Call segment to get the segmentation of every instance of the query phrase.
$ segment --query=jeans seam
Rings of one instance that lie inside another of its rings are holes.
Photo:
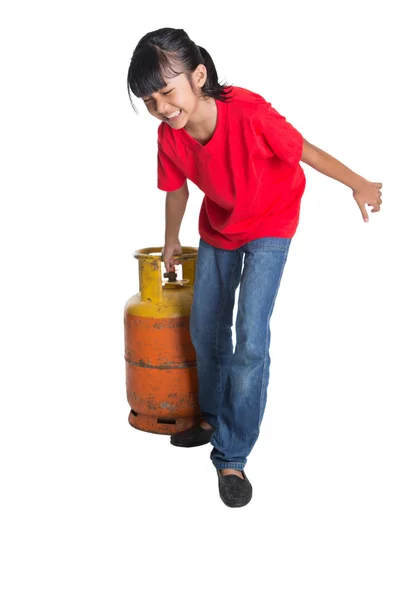
[[[226,292],[221,308],[217,322],[215,342],[217,366],[219,370],[219,387],[218,391],[220,399],[218,407],[218,411],[219,413],[222,397],[221,399],[222,394],[221,394],[223,386],[222,385],[222,376],[221,371],[222,371],[219,359],[218,343],[219,337],[219,330],[222,316],[229,292],[234,281],[234,275],[237,265],[238,265],[239,255],[237,252],[233,267],[232,272]]]
[[[269,328],[269,324],[275,302],[282,278],[284,268],[288,254],[288,247],[285,252],[279,278],[277,287],[275,291],[270,311],[269,311],[267,320],[266,329],[266,341],[264,358],[263,371],[261,386],[259,406],[259,411],[257,424],[257,428],[259,431],[261,417],[263,410],[263,399],[265,388],[264,384],[266,372],[266,367],[267,359],[269,351],[269,337],[268,332]]]

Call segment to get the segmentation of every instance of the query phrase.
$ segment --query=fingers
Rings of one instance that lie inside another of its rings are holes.
[[[375,183],[375,184],[378,188],[378,204],[381,204],[382,202],[382,198],[381,200],[382,193],[381,189],[382,187],[382,183]]]
[[[164,260],[165,272],[170,272],[175,270],[175,269],[172,265],[172,258],[168,259],[170,260]]]
[[[178,264],[179,264],[179,261],[175,260],[172,256],[170,259],[170,262],[172,266],[173,267]]]
[[[377,202],[372,203],[369,205],[374,207],[373,208],[371,212],[378,212],[380,210],[382,202],[382,199],[380,198],[378,198]]]
[[[365,205],[366,204],[372,208],[371,213],[375,213],[380,211],[382,202],[382,197],[381,199],[382,194],[381,189],[383,184],[379,182],[374,182],[370,185],[373,185],[377,187],[377,191],[370,195],[378,196],[370,202],[364,202],[363,199],[360,199],[360,203],[358,200],[358,204],[361,211],[362,216],[365,222],[368,222],[369,220]]]
[[[165,250],[165,255],[164,257],[164,252],[162,250],[162,255],[161,257],[164,263],[165,271],[166,272],[173,272],[176,270],[174,266],[180,264],[180,261],[175,259],[173,255],[169,256],[168,252],[166,251]]]
[[[175,265],[178,264],[178,261],[175,261],[175,260],[172,256],[169,261],[169,263],[168,272],[172,272],[176,271]]]
[[[380,205],[378,204],[370,204],[370,206],[374,206],[373,207],[371,211],[371,213],[378,212],[380,211]]]
[[[377,212],[379,212],[381,207],[382,201],[382,197],[381,199],[382,193],[378,188],[378,197],[376,201],[369,203],[368,204],[368,205],[373,207],[373,209],[371,211],[372,213]],[[374,184],[376,185],[380,188],[383,186],[381,185],[383,184],[379,183]]]
[[[382,201],[380,198],[375,204],[374,202],[369,204],[368,205],[373,207],[371,211],[371,213],[375,213],[380,211],[381,207]],[[363,211],[362,209],[362,213],[365,221],[369,219],[366,219]]]

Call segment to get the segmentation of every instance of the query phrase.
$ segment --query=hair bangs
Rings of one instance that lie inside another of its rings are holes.
[[[136,53],[131,63],[128,75],[128,80],[132,93],[139,98],[150,95],[165,87],[167,83],[164,78],[172,78],[182,73],[184,71],[176,71],[167,54],[151,44],[148,44],[139,49]]]

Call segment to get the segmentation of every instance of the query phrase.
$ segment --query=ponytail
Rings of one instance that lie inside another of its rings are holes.
[[[216,98],[223,101],[227,101],[227,96],[232,90],[226,91],[224,90],[225,86],[220,84],[218,80],[218,76],[216,68],[212,58],[206,49],[198,45],[197,47],[202,57],[202,63],[206,67],[207,73],[207,78],[204,85],[201,89],[203,95]]]

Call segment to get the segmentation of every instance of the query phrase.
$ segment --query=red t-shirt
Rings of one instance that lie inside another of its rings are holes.
[[[254,239],[266,236],[292,238],[298,226],[301,200],[306,184],[305,174],[299,163],[302,155],[303,136],[261,96],[248,90],[233,86],[228,102],[216,101],[218,113],[216,127],[212,138],[203,146],[183,129],[176,130],[163,121],[158,128],[158,188],[164,191],[173,191],[179,189],[187,178],[196,184],[204,193],[199,219],[199,234],[208,244],[225,249],[235,249]]]

